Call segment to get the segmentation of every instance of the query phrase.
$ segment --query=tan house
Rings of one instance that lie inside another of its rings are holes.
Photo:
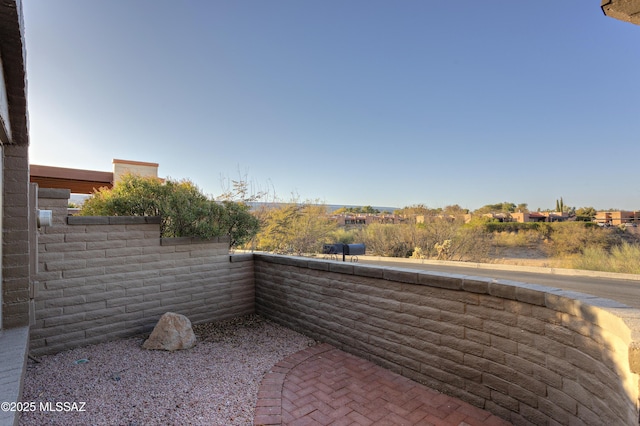
[[[640,223],[640,211],[600,211],[602,212],[597,212],[594,220],[596,223],[603,224],[614,225],[612,226],[621,225],[627,223]]]
[[[347,227],[368,225],[373,223],[394,224],[402,223],[403,219],[397,215],[387,214],[354,214],[347,213],[343,214],[331,215],[331,219],[337,222],[339,226]]]
[[[465,223],[467,223],[471,220],[472,214],[454,215],[439,215],[419,215],[415,216],[415,223],[422,224],[435,219],[442,220],[447,220],[451,222],[457,221],[455,219],[463,218]]]
[[[510,214],[513,221],[522,223],[531,222],[555,222],[566,221],[570,219],[569,213],[565,212],[515,212]]]

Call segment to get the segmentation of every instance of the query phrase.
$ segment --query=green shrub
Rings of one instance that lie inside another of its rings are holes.
[[[528,222],[524,223],[516,222],[488,222],[483,225],[485,232],[491,233],[500,232],[534,231],[539,232],[543,235],[548,235],[551,229],[549,223],[541,222]]]
[[[231,247],[244,243],[253,237],[258,230],[259,222],[249,211],[249,207],[242,203],[228,202],[218,203],[202,194],[196,185],[188,180],[177,181],[138,176],[129,174],[124,176],[112,189],[102,188],[94,193],[85,201],[79,214],[85,216],[161,216],[161,237],[191,237],[208,238],[225,235],[230,236]]]
[[[356,232],[353,230],[343,228],[339,228],[334,231],[331,238],[333,242],[338,243],[348,244],[359,243],[359,241],[356,241]]]

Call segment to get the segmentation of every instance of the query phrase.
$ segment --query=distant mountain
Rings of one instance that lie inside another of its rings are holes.
[[[89,196],[81,194],[71,194],[70,203],[74,203],[80,207]],[[275,207],[280,205],[289,204],[287,203],[280,203],[258,202],[252,202],[254,203],[249,203],[253,209],[255,209],[264,206],[270,206]],[[330,214],[334,211],[344,207],[351,208],[364,207],[366,206],[352,205],[334,205],[326,204]],[[392,213],[400,208],[394,207],[389,207],[371,206],[372,208],[377,210],[381,212],[387,212]]]
[[[290,203],[281,203],[259,202],[252,202],[254,203],[249,203],[254,209],[265,206],[270,207],[277,207],[277,206],[289,204]],[[351,208],[365,207],[366,206],[354,205],[344,205],[326,204],[330,214],[331,213],[339,209],[344,207]],[[389,207],[371,206],[372,208],[381,212],[387,212],[392,213],[400,208],[396,207]]]
[[[327,205],[328,208],[330,212],[332,212],[339,209],[344,207],[351,208],[365,207],[366,206],[354,205]],[[371,206],[372,208],[381,212],[387,212],[392,213],[400,208],[396,207],[389,207]]]

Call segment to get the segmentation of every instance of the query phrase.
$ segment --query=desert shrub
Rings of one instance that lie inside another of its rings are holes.
[[[631,244],[624,242],[622,244],[614,246],[610,251],[611,265],[612,271],[616,272],[636,274],[640,274],[640,246],[636,244]]]
[[[360,243],[360,241],[357,241],[357,233],[353,230],[342,228],[338,228],[332,233],[331,237],[331,241],[335,243],[351,244],[356,243]]]
[[[422,224],[414,225],[404,225],[404,231],[398,236],[402,238],[402,244],[396,242],[396,247],[407,253],[403,257],[411,256],[421,258],[428,258],[450,260],[479,261],[488,257],[491,246],[489,235],[484,232],[482,228],[477,226],[467,227],[462,219],[454,220],[445,220],[438,218],[434,218]],[[446,250],[441,249],[446,243]]]
[[[523,223],[519,222],[501,222],[489,221],[482,224],[484,230],[489,233],[502,232],[536,231],[546,236],[551,230],[551,224],[543,222],[527,222]]]
[[[337,228],[337,224],[326,216],[326,206],[309,202],[305,203],[293,203],[283,204],[265,211],[262,215],[263,226],[256,237],[257,249],[286,254],[304,254],[321,252],[323,244],[332,243],[333,235]]]
[[[521,230],[517,232],[495,232],[493,235],[493,241],[496,247],[529,247],[540,244],[544,239],[544,234],[537,230]]]
[[[572,266],[577,269],[636,274],[640,274],[640,245],[624,242],[613,247],[609,250],[602,247],[586,247],[580,255],[573,259]]]
[[[411,238],[407,238],[411,233],[409,229],[410,225],[403,225],[381,224],[375,223],[362,228],[356,235],[358,240],[364,243],[368,254],[391,257],[409,257],[414,247],[411,243]]]
[[[474,261],[478,262],[484,260],[488,257],[491,247],[490,236],[480,229],[460,227],[453,238],[449,252],[449,260],[455,260]]]
[[[582,222],[550,223],[552,231],[544,249],[550,256],[559,257],[570,255],[580,254],[587,248],[598,248],[606,250],[613,246],[622,242],[621,234],[614,229],[605,229]]]

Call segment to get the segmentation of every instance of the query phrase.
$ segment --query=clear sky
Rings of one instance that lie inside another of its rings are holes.
[[[257,187],[269,190],[282,200],[319,200],[329,204],[401,207],[416,204],[439,208],[454,203],[470,209],[500,202],[528,203],[531,210],[552,208],[561,196],[567,206],[640,210],[640,27],[607,17],[600,10],[600,0],[479,1],[383,0],[239,0],[235,1],[115,0],[24,0],[30,127],[30,163],[110,172],[112,158],[159,163],[160,176],[192,179],[205,193],[216,196],[223,192],[222,180],[245,175]]]

